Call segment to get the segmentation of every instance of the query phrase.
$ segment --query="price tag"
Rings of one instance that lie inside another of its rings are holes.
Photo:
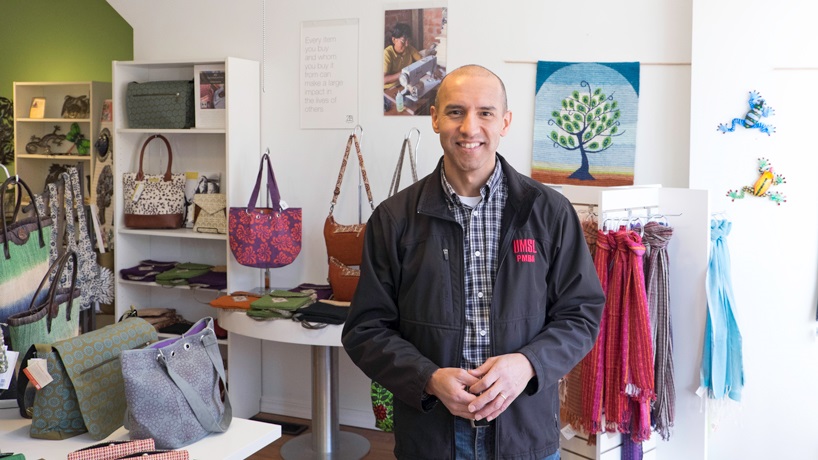
[[[144,190],[145,186],[144,182],[138,182],[134,191],[132,198],[132,202],[137,202],[139,199],[141,195]]]
[[[28,365],[23,371],[28,377],[37,390],[39,390],[53,381],[53,379],[48,372],[46,359],[38,358],[33,358],[28,361]]]
[[[562,435],[564,436],[566,440],[569,440],[576,436],[576,432],[570,424],[566,424],[561,430]]]

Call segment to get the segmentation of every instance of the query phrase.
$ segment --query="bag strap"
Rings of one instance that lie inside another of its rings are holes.
[[[351,148],[354,143],[359,162],[361,174],[362,176],[371,209],[374,211],[374,204],[361,150],[358,139],[354,132],[350,136],[347,143],[343,159],[334,191],[329,214],[331,216],[333,213],[335,205],[340,194],[341,186]]]
[[[209,324],[206,331],[200,338],[213,367],[216,371],[225,389],[224,412],[218,421],[209,410],[207,405],[196,390],[180,375],[172,368],[167,365],[166,357],[160,352],[157,358],[173,381],[182,393],[202,427],[209,432],[226,432],[232,419],[232,408],[227,390],[225,373],[218,347],[218,343],[212,328]],[[197,327],[193,325],[191,329]]]
[[[167,138],[166,138],[160,134],[154,134],[146,139],[142,147],[139,159],[139,168],[135,180],[140,181],[144,180],[143,164],[143,160],[146,148],[151,141],[155,139],[160,139],[165,143],[168,153],[168,163],[166,171],[163,177],[163,181],[168,182],[172,180],[171,168],[172,166],[172,151],[171,146]]]
[[[400,179],[404,161],[405,153],[408,149],[409,162],[413,180],[413,183],[418,181],[416,165],[414,156],[413,147],[409,138],[410,137],[405,137],[401,149],[397,164],[390,187],[388,196],[390,197],[396,194],[400,189]]]
[[[247,209],[251,212],[255,210],[261,187],[261,183],[265,161],[267,164],[267,190],[265,194],[270,198],[271,206],[277,214],[282,211],[280,203],[281,199],[280,193],[271,164],[269,156],[269,147],[262,156],[255,185],[251,194]]]
[[[29,347],[21,361],[17,361],[21,364],[17,376],[17,401],[19,410],[21,417],[28,419],[33,418],[29,411],[33,406],[33,399],[26,399],[26,389],[30,380],[27,375],[23,370],[28,367],[28,363],[29,359],[34,358],[38,356],[43,358],[53,350],[50,344],[34,344]]]
[[[76,253],[69,249],[51,265],[38,286],[32,299],[29,305],[29,310],[35,309],[35,302],[46,281],[49,280],[51,272],[56,268],[56,272],[48,290],[47,297],[47,302],[48,314],[46,315],[47,323],[47,331],[50,335],[52,319],[57,317],[59,310],[59,305],[55,303],[55,299],[59,286],[62,273],[69,258],[72,258],[72,272],[68,304],[66,311],[66,320],[70,322],[71,316],[71,311],[73,303],[77,278],[77,269],[78,263]]]
[[[17,186],[18,194],[14,214],[13,212],[12,222],[16,221],[16,218],[20,207],[23,189],[27,192],[33,205],[35,198],[28,185],[16,175],[5,180],[0,190],[0,222],[2,222],[4,254],[6,260],[10,260],[9,243],[10,238],[8,230],[8,225],[5,219],[5,212],[4,205],[6,189],[10,186]],[[36,217],[39,236],[39,244],[41,248],[44,247],[44,240],[41,217],[39,211],[36,206],[32,206]]]

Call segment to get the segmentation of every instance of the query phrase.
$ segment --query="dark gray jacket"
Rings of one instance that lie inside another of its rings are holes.
[[[422,402],[423,391],[432,373],[441,367],[459,367],[463,344],[465,313],[463,259],[463,232],[447,207],[440,180],[442,161],[433,173],[378,206],[367,224],[360,281],[343,332],[343,344],[350,357],[366,374],[394,393],[395,453],[399,459],[453,459],[454,417],[434,398]],[[597,332],[605,299],[574,209],[562,195],[520,174],[498,155],[508,181],[509,195],[503,215],[498,264],[491,309],[492,356],[516,352],[526,355],[536,372],[526,389],[496,421],[497,459],[541,459],[557,451],[559,443],[557,382],[592,348]]]

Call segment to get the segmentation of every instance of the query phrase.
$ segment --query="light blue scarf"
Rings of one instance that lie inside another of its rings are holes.
[[[708,309],[701,370],[701,386],[707,390],[708,397],[715,399],[723,399],[725,395],[735,401],[740,401],[744,381],[741,334],[733,312],[734,301],[731,277],[730,256],[726,240],[732,225],[730,221],[713,219],[711,223],[711,249],[706,281],[706,292]]]

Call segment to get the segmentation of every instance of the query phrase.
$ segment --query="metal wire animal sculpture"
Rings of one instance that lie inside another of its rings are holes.
[[[752,187],[746,186],[736,190],[728,190],[727,195],[733,201],[744,198],[746,193],[758,197],[765,197],[779,205],[783,202],[786,202],[786,196],[777,191],[769,191],[771,187],[786,183],[786,179],[782,175],[774,173],[772,166],[766,158],[758,158],[759,164],[758,170],[760,175]]]
[[[44,149],[45,154],[52,154],[51,147],[54,145],[60,146],[67,136],[58,133],[61,129],[59,125],[55,125],[53,132],[40,137],[35,136],[37,135],[32,135],[29,142],[26,145],[26,152],[30,154],[34,154],[38,152],[39,149]]]
[[[726,124],[720,124],[718,128],[722,133],[731,132],[735,131],[737,124],[749,129],[758,129],[769,136],[775,131],[775,127],[761,122],[760,119],[768,117],[774,114],[774,109],[768,106],[765,99],[756,91],[750,91],[748,100],[749,110],[744,118],[736,118],[732,119],[730,127]]]

